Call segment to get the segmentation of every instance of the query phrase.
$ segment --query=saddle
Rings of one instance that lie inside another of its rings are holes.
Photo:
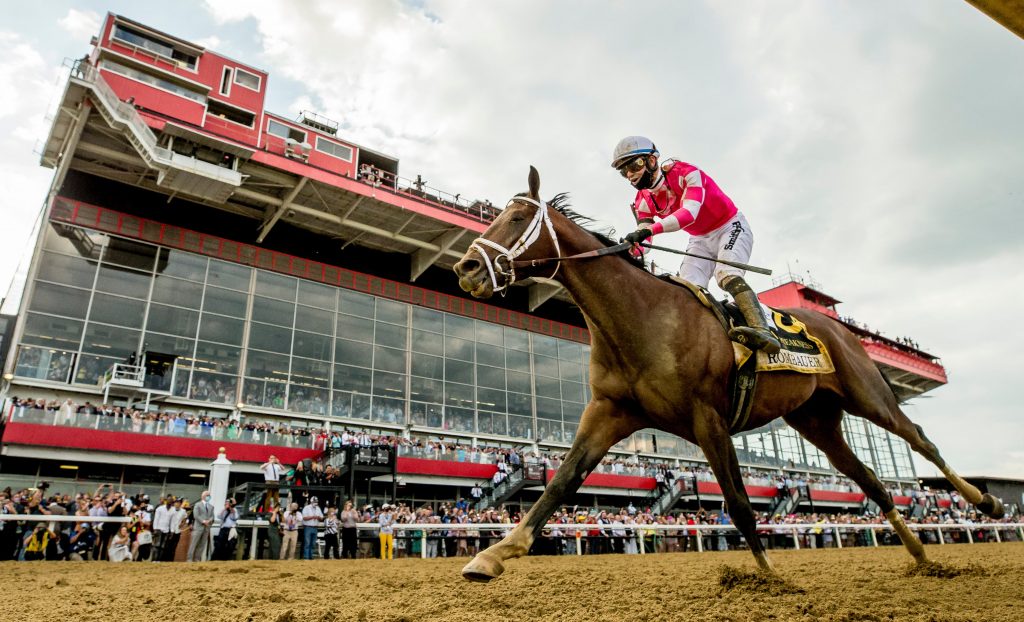
[[[783,311],[764,307],[769,326],[782,345],[782,350],[776,354],[770,355],[762,351],[753,352],[742,344],[732,342],[736,364],[730,376],[731,412],[729,419],[729,433],[735,433],[743,429],[748,421],[758,373],[782,370],[816,374],[835,372],[830,355],[822,342],[808,333],[807,328],[800,320]],[[718,300],[706,289],[673,275],[664,275],[661,280],[686,288],[704,306],[712,312],[728,335],[731,328],[746,325],[743,315],[735,304]]]

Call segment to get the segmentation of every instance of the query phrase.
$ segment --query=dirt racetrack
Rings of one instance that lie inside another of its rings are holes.
[[[511,561],[504,576],[488,584],[465,583],[458,572],[466,559],[248,562],[189,564],[35,562],[3,563],[0,569],[6,607],[0,609],[0,620],[152,620],[296,622],[365,621],[450,621],[549,620],[581,622],[650,620],[715,621],[779,620],[979,622],[1024,621],[1024,543],[928,546],[930,558],[961,574],[952,578],[907,575],[910,558],[901,547],[786,551],[774,552],[773,559],[785,582],[779,585],[762,584],[751,574],[755,564],[747,552],[669,554],[637,556],[532,557]]]

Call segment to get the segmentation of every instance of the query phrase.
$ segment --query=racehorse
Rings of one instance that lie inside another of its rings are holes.
[[[563,286],[582,311],[591,336],[590,385],[592,398],[584,409],[572,447],[554,477],[522,522],[500,541],[475,556],[461,571],[465,579],[487,582],[503,573],[505,561],[526,555],[538,533],[565,497],[575,492],[613,445],[639,429],[654,428],[673,433],[701,447],[723,492],[730,514],[763,572],[775,572],[756,532],[755,518],[744,487],[729,428],[730,403],[729,376],[735,365],[732,344],[716,317],[687,289],[668,283],[638,267],[626,252],[601,255],[614,242],[577,224],[581,217],[564,206],[564,194],[549,203],[539,199],[540,175],[532,166],[528,178],[529,192],[514,196],[499,216],[454,267],[461,288],[478,298],[487,298],[525,277],[551,278]],[[889,494],[874,472],[861,462],[845,441],[840,424],[845,413],[860,416],[906,440],[914,450],[937,466],[966,500],[991,517],[1003,516],[1002,501],[968,483],[949,467],[921,429],[902,412],[894,393],[857,338],[840,323],[819,312],[803,309],[786,309],[828,348],[836,371],[824,375],[782,371],[766,373],[759,378],[749,419],[736,433],[760,427],[780,417],[826,455],[835,468],[853,480],[884,513],[916,563],[928,562],[922,543],[908,528]]]

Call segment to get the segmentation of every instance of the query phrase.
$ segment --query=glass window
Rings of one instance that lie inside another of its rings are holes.
[[[273,379],[283,381],[288,378],[289,359],[287,356],[250,350],[247,354],[246,369],[246,376],[263,379]]]
[[[71,373],[75,360],[75,354],[71,352],[39,347],[21,346],[19,350],[18,357],[14,372],[16,376],[28,378],[42,379],[66,383],[71,382]]]
[[[374,351],[374,359],[373,366],[375,369],[400,373],[405,373],[406,369],[406,351],[398,349],[379,346],[375,346]]]
[[[209,286],[206,289],[203,301],[203,310],[209,312],[241,318],[245,317],[248,295],[243,292]]]
[[[330,363],[314,360],[292,357],[291,380],[292,383],[296,383],[320,387],[328,387],[331,373],[330,367]]]
[[[157,268],[158,275],[179,277],[187,280],[201,282],[205,280],[207,262],[207,258],[182,251],[161,249],[159,253]]]
[[[140,331],[123,328],[89,323],[86,328],[83,348],[83,352],[107,356],[111,356],[122,359],[137,351]]]
[[[348,290],[340,289],[340,311],[347,314],[370,318],[374,318],[374,299],[372,296]]]
[[[313,387],[301,384],[289,384],[288,411],[323,415],[327,415],[328,400],[329,391],[326,389]]]
[[[198,342],[195,358],[195,368],[203,370],[234,374],[238,373],[241,351],[238,347],[207,342]]]
[[[406,397],[406,375],[376,371],[373,374],[373,394],[392,397]]]
[[[582,350],[582,345],[578,343],[564,340],[558,340],[558,357],[563,360],[567,361],[571,361],[578,364],[580,361]]]
[[[62,255],[50,252],[43,252],[38,267],[37,278],[43,280],[85,288],[92,288],[96,270],[96,262],[87,260],[81,257]]]
[[[253,301],[252,314],[253,320],[290,328],[293,326],[295,311],[295,304],[266,297],[256,296]]]
[[[532,384],[530,375],[527,373],[508,371],[506,373],[508,390],[512,391],[516,391],[524,393],[532,393]]]
[[[365,343],[344,339],[336,339],[335,361],[339,363],[370,367],[372,362],[372,346]]]
[[[415,377],[410,378],[411,399],[426,402],[435,402],[439,403],[443,401],[443,384],[441,381]]]
[[[563,380],[571,380],[577,382],[582,382],[583,376],[582,366],[577,362],[570,362],[563,360],[559,360],[559,367],[560,375]]]
[[[298,300],[300,304],[326,309],[333,312],[336,308],[337,289],[333,287],[305,280],[300,280],[298,288]]]
[[[207,281],[208,285],[216,286],[248,292],[250,284],[252,269],[246,266],[213,259],[210,259],[209,270]]]
[[[474,406],[474,388],[470,385],[466,385],[448,382],[445,382],[445,403],[449,405],[470,408]]]
[[[405,349],[407,345],[407,329],[399,326],[377,322],[375,328],[374,341],[376,344]]]
[[[529,351],[529,334],[525,331],[508,327],[504,327],[504,338],[505,346],[508,348],[525,352]]]
[[[371,342],[373,338],[374,330],[374,324],[373,320],[344,314],[339,314],[337,324],[337,336],[364,341]]]
[[[413,328],[422,330],[435,332],[439,333],[443,332],[444,324],[444,315],[440,312],[413,306],[412,314],[412,322]]]
[[[261,270],[257,272],[255,292],[260,295],[285,301],[294,302],[296,298],[297,279],[295,278]]]
[[[538,419],[538,433],[541,439],[556,442],[563,442],[561,423],[556,420]]]
[[[274,119],[269,119],[267,129],[267,133],[286,139],[291,138],[300,144],[306,141],[306,133],[298,129],[289,126]]]
[[[509,435],[519,438],[532,440],[534,437],[532,430],[532,419],[529,417],[508,415],[509,429]]]
[[[436,428],[441,428],[443,424],[443,410],[441,406],[430,404],[418,403],[414,402],[410,404],[410,415],[412,424],[417,425]]]
[[[352,401],[352,417],[359,419],[370,419],[370,397],[366,395],[354,394]]]
[[[163,304],[150,304],[150,317],[146,322],[146,329],[159,331],[171,335],[179,335],[183,337],[196,337],[196,330],[199,326],[199,312],[185,308],[180,308]]]
[[[536,400],[537,418],[541,418],[557,420],[561,420],[561,404],[559,400],[537,397]]]
[[[474,382],[473,378],[474,364],[451,359],[445,359],[445,380],[471,384]]]
[[[507,435],[508,431],[506,417],[503,413],[489,413],[481,411],[477,413],[478,427],[478,431],[483,434]]]
[[[75,375],[75,382],[85,384],[98,384],[103,375],[116,363],[123,362],[123,357],[107,357],[84,354],[79,359],[77,372]]]
[[[27,313],[24,331],[22,338],[23,343],[77,351],[83,330],[83,322],[79,321],[36,314]]]
[[[116,267],[104,264],[100,268],[95,287],[99,291],[133,297],[139,299],[145,299],[149,294],[151,275],[150,273]]]
[[[351,162],[352,158],[352,148],[326,140],[318,136],[316,140],[316,150],[325,153],[346,161]]]
[[[203,286],[195,282],[158,275],[153,284],[152,301],[195,309],[199,309],[203,296]]]
[[[250,405],[268,407],[283,409],[285,405],[286,386],[284,383],[250,379],[246,379],[244,386],[245,403]]]
[[[586,404],[576,402],[562,401],[562,417],[565,422],[579,422]]]
[[[453,337],[445,337],[445,352],[447,357],[452,358],[456,358],[467,361],[473,361],[474,357],[474,342]]]
[[[235,73],[234,82],[247,88],[259,91],[261,80],[260,76],[249,72],[240,68],[235,68]]]
[[[106,235],[51,221],[46,231],[44,242],[44,249],[56,251],[69,255],[74,255],[98,261],[101,250],[106,243]]]
[[[505,370],[501,368],[477,365],[477,383],[479,386],[499,389],[505,389]]]
[[[444,359],[440,357],[416,353],[412,353],[411,358],[411,373],[415,376],[420,376],[428,378],[443,379],[444,367]]]
[[[195,340],[186,338],[168,335],[164,335],[150,332],[146,332],[143,340],[147,351],[152,352],[182,356],[192,357],[195,346]]]
[[[507,395],[508,403],[508,410],[510,414],[515,414],[527,416],[532,415],[532,399],[530,395],[509,392]]]
[[[94,296],[89,318],[89,322],[99,322],[134,328],[141,328],[146,306],[145,302],[139,300],[98,293]]]
[[[557,344],[558,340],[552,337],[533,334],[533,351],[536,354],[557,358]]]
[[[475,338],[475,324],[473,319],[447,314],[445,316],[445,334],[460,337],[471,340]]]
[[[36,311],[77,318],[85,318],[89,302],[89,291],[40,282],[36,282],[29,309]]]
[[[485,322],[476,322],[476,339],[479,343],[483,343],[498,346],[503,346],[503,327]]]
[[[264,350],[286,354],[290,352],[292,337],[292,330],[255,322],[251,323],[249,339],[249,347]],[[217,316],[208,316],[208,318],[204,318],[204,325],[208,319],[216,317]]]
[[[444,355],[444,338],[439,334],[431,333],[418,330],[412,330],[412,350],[429,354]]]
[[[238,345],[242,344],[244,329],[244,321],[210,314],[203,314],[200,325],[199,335],[200,339]],[[284,340],[290,341],[290,331],[286,329],[274,329],[288,334]]]
[[[553,378],[558,378],[558,363],[557,359],[545,356],[535,355],[534,358],[534,371],[539,376],[545,376]]]
[[[560,399],[561,395],[559,381],[555,379],[547,378],[542,376],[538,376],[535,378],[536,386],[536,393],[538,396],[556,399]]]
[[[351,391],[369,393],[371,388],[371,371],[365,368],[336,364],[334,367],[333,382],[333,388],[337,390]]]
[[[506,350],[506,368],[510,370],[527,373],[527,375],[530,371],[530,357],[528,353],[515,350]]]
[[[333,312],[307,306],[297,305],[295,313],[295,328],[307,331],[319,333],[326,335],[332,335],[335,319]]]
[[[583,383],[564,381],[561,382],[561,389],[562,399],[574,402],[581,403],[585,401],[584,387]]]
[[[477,343],[476,348],[477,362],[483,364],[501,367],[505,367],[505,351],[502,347]]]
[[[474,420],[474,414],[472,410],[461,408],[452,408],[450,407],[446,409],[446,425],[447,429],[458,432],[471,432],[475,429]]]
[[[300,356],[330,362],[331,358],[332,340],[330,336],[323,335],[296,330],[294,334],[294,340],[292,352],[293,356]]]
[[[402,303],[384,299],[376,299],[376,319],[380,322],[386,322],[403,326],[407,326],[408,322],[408,305]]]
[[[195,370],[192,374],[189,397],[192,399],[227,404],[236,404],[236,388],[237,384],[236,377],[203,371]]]
[[[332,416],[347,418],[351,417],[352,409],[352,394],[347,392],[338,391],[334,391],[332,401]]]
[[[152,273],[159,248],[152,245],[114,237],[110,237],[102,258],[103,264],[113,264]]]
[[[507,410],[506,395],[505,391],[483,388],[481,387],[477,389],[477,404],[480,409],[503,412]]]

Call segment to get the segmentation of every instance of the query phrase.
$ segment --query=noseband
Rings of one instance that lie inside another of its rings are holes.
[[[506,210],[516,201],[527,203],[537,207],[534,217],[517,241],[508,249],[491,240],[479,237],[470,244],[470,249],[480,254],[489,274],[494,292],[503,292],[516,280],[515,267],[515,259],[524,253],[540,236],[544,227],[548,231],[554,246],[556,256],[560,256],[559,243],[548,210],[548,203],[523,196],[518,196],[511,199],[506,206]],[[492,261],[484,246],[497,252]],[[554,278],[561,264],[556,262],[555,270],[549,278]],[[499,286],[497,278],[500,274],[505,282]],[[502,268],[502,261],[507,267]]]

